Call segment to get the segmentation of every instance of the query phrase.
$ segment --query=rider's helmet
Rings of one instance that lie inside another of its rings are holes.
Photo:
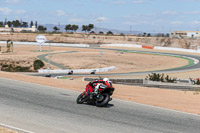
[[[103,81],[104,81],[107,82],[105,81],[109,82],[109,79],[108,78],[104,78]]]
[[[111,85],[109,86],[112,86],[112,82],[107,78],[102,79],[104,80],[102,81],[107,82]]]

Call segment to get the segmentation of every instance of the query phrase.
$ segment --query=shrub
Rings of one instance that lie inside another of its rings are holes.
[[[150,73],[152,74],[148,74],[148,75],[145,79],[153,81],[155,81],[168,82],[173,83],[178,79],[174,78],[169,77],[169,76],[168,74],[165,78],[164,75],[165,74],[161,74],[157,73],[159,74],[155,73]]]
[[[2,71],[15,72],[31,72],[30,67],[27,67],[15,66],[11,64],[9,65],[6,66],[8,67],[2,67]]]
[[[40,60],[35,60],[33,66],[34,66],[34,70],[37,70],[43,67],[44,67],[44,63]]]
[[[112,31],[108,31],[107,34],[108,35],[113,35],[113,32]]]

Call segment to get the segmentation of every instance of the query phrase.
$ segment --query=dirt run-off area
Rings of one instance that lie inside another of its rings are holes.
[[[152,88],[133,86],[121,85],[113,84],[116,89],[114,93],[113,98],[121,99],[138,103],[160,107],[186,112],[197,114],[200,114],[200,96],[199,92],[195,91],[185,91],[162,89],[156,88]],[[116,68],[113,72],[131,72],[136,71],[157,70],[183,66],[188,64],[188,61],[180,58],[171,57],[146,54],[128,53],[121,53],[116,51],[104,50],[103,58],[101,66],[102,67],[116,66]],[[86,49],[80,48],[56,47],[51,47],[51,53],[57,53],[67,51],[77,51],[74,53],[68,53],[52,55],[48,57],[55,62],[63,65],[68,67],[72,69],[77,69],[96,68],[100,67],[100,59],[99,52],[103,50]],[[0,71],[0,77],[23,81],[28,82],[50,86],[68,89],[76,91],[83,91],[87,82],[82,81],[82,77],[73,77],[73,76],[68,79],[59,79],[40,77],[28,76],[21,73],[14,73],[4,72]],[[15,45],[13,53],[4,53],[0,55],[0,61],[5,61],[9,62],[12,61],[25,62],[29,61],[31,66],[31,62],[39,55],[48,53],[48,47],[43,47],[44,52],[39,52],[39,46],[35,46]],[[191,77],[197,77],[200,75],[200,71],[196,71],[173,73],[168,75],[179,78],[184,79]],[[141,75],[137,76],[107,77],[110,78],[143,78],[147,75]],[[51,66],[51,69],[58,69],[57,67]],[[44,68],[48,68],[48,63],[46,63]]]
[[[43,52],[39,52],[39,46],[16,45],[13,53],[5,53],[0,55],[0,68],[4,65],[14,64],[16,66],[30,67],[30,70],[33,70],[33,61],[36,60],[37,56],[43,54],[49,54],[46,58],[57,63],[62,65],[70,69],[90,69],[102,67],[106,67],[115,66],[116,68],[112,73],[134,72],[143,71],[157,70],[173,68],[183,66],[188,64],[188,61],[180,58],[171,57],[155,55],[146,54],[132,53],[126,53],[122,54],[121,52],[108,50],[104,50],[103,51],[104,53],[101,58],[99,53],[103,50],[76,48],[56,47],[51,47],[49,51],[49,46],[43,47]],[[59,69],[54,66],[50,66],[52,70],[53,69]],[[49,67],[47,62],[43,69]],[[51,53],[58,53],[54,55],[49,55]],[[62,53],[66,51],[70,53],[68,53]],[[69,52],[73,51],[74,53]]]

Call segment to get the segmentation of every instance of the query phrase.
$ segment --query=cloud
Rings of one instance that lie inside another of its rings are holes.
[[[171,24],[176,25],[183,24],[185,22],[181,21],[174,21],[172,22],[171,23]]]
[[[76,18],[72,18],[67,21],[74,23],[78,23],[83,22],[83,19]]]
[[[137,22],[129,21],[123,22],[123,24],[128,25],[142,25],[151,24],[147,21],[143,20],[139,21],[135,21]]]
[[[112,1],[112,4],[120,5],[121,4],[125,4],[127,2],[120,0],[116,0],[118,1]]]
[[[16,9],[15,14],[25,14],[27,12],[24,10],[17,10]]]
[[[183,1],[190,2],[200,2],[200,0],[185,0]]]
[[[163,11],[162,14],[167,15],[176,15],[178,13],[175,11]]]
[[[186,11],[182,12],[172,11],[164,11],[160,14],[167,15],[200,15],[200,11]]]
[[[22,1],[20,0],[4,0],[5,3],[14,4],[20,3]]]
[[[133,0],[132,3],[137,4],[142,4],[146,2],[143,0]]]
[[[2,7],[4,8],[0,8],[0,13],[7,15],[11,13],[12,11],[13,10],[7,7]]]
[[[184,12],[184,14],[189,15],[200,15],[200,11],[187,11],[189,12]]]
[[[191,24],[194,25],[199,25],[200,23],[200,21],[192,21]]]
[[[64,11],[60,10],[57,10],[56,13],[57,16],[67,16],[67,15]]]
[[[135,25],[139,24],[131,21],[127,21],[122,24],[129,25]]]
[[[100,17],[95,20],[100,21],[104,21],[109,19],[105,17],[104,17]]]
[[[7,7],[2,7],[4,8],[0,8],[0,14],[8,15],[12,14],[17,15],[24,14],[27,12],[24,10],[13,10]]]

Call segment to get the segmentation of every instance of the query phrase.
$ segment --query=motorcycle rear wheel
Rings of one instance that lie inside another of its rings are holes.
[[[84,102],[84,98],[82,94],[82,92],[77,98],[76,102],[78,103],[76,104],[83,104]]]
[[[103,99],[100,101],[97,100],[96,102],[96,106],[99,107],[107,106],[107,105],[110,100],[110,95],[106,93],[104,93],[100,95],[103,96]]]

